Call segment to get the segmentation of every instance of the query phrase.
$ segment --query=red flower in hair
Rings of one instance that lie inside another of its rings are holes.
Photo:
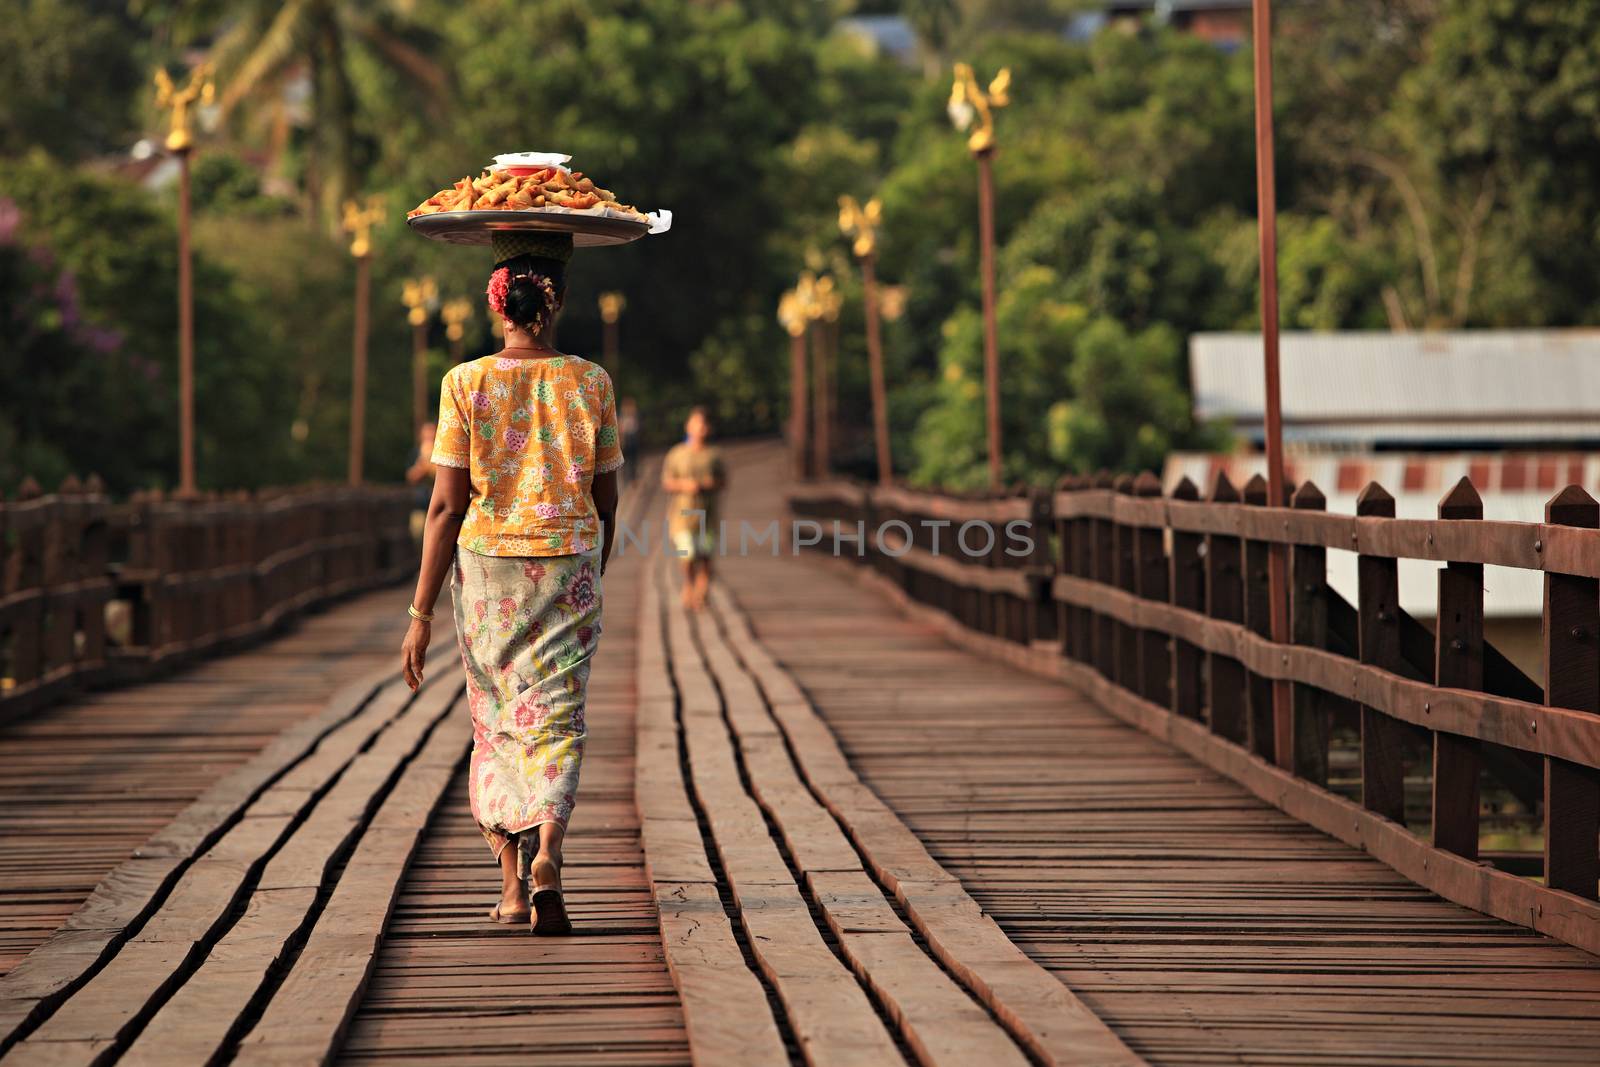
[[[503,315],[509,288],[510,277],[508,268],[502,267],[492,273],[488,284],[486,293],[489,307],[494,313]]]

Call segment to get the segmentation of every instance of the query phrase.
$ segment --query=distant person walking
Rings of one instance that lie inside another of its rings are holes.
[[[528,922],[537,935],[570,931],[560,884],[563,837],[575,800],[586,739],[585,700],[591,660],[601,632],[601,577],[612,546],[620,453],[612,382],[599,364],[554,350],[550,339],[564,296],[570,238],[515,232],[496,236],[497,265],[488,286],[489,307],[504,322],[504,351],[454,367],[444,378],[433,461],[438,470],[425,527],[421,568],[402,654],[405,680],[415,690],[422,680],[433,606],[448,571],[474,734],[469,780],[471,811],[501,868],[502,893],[488,917],[498,923]]]
[[[436,423],[430,421],[423,423],[419,429],[418,452],[414,462],[405,473],[406,482],[412,487],[413,507],[410,526],[412,537],[416,538],[421,535],[425,521],[426,513],[432,494],[436,469],[432,459],[436,435]]]
[[[624,396],[619,407],[619,427],[626,470],[637,470],[640,427],[640,417],[637,403],[632,396]]]
[[[668,526],[673,549],[683,561],[684,573],[683,602],[689,610],[699,611],[704,605],[712,573],[712,560],[718,550],[719,519],[718,514],[719,497],[727,484],[726,468],[719,450],[707,443],[712,429],[709,417],[703,406],[692,410],[685,423],[685,440],[668,451],[662,466],[662,488],[672,495],[668,504]]]

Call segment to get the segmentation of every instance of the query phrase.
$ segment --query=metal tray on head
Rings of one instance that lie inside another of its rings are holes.
[[[628,243],[646,235],[650,229],[650,222],[601,214],[541,210],[535,208],[515,210],[465,210],[417,215],[408,219],[408,224],[418,233],[431,239],[459,245],[489,245],[494,232],[528,230],[570,233],[577,248]]]

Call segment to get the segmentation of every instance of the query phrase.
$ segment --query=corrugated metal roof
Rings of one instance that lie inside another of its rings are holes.
[[[1248,11],[1251,7],[1251,0],[1103,0],[1099,7],[1113,11],[1138,10],[1152,10],[1177,13],[1204,10],[1237,10]]]
[[[1573,425],[1587,437],[1600,432],[1600,331],[1592,330],[1425,333],[1343,332],[1283,334],[1281,345],[1282,406],[1286,425],[1408,423],[1420,428],[1429,423],[1539,423],[1565,422],[1563,436],[1569,436]],[[1190,370],[1196,414],[1203,418],[1222,418],[1245,424],[1261,422],[1263,409],[1262,343],[1258,333],[1200,333],[1190,340]],[[1463,436],[1463,427],[1449,425],[1450,436]]]

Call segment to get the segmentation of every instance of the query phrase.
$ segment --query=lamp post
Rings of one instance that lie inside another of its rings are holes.
[[[471,319],[473,305],[469,299],[457,297],[446,302],[441,309],[441,319],[446,323],[446,336],[450,346],[450,351],[453,362],[461,362],[464,352],[465,323]]]
[[[783,293],[778,306],[778,320],[790,338],[790,358],[791,362],[789,439],[792,471],[795,478],[803,480],[806,475],[806,443],[807,403],[806,350],[807,316],[804,299],[798,286]]]
[[[991,487],[1000,489],[1003,477],[1002,466],[994,255],[994,204],[992,158],[996,149],[992,111],[1009,104],[1010,69],[1001,69],[985,92],[978,84],[969,64],[957,63],[948,109],[951,120],[958,130],[965,131],[977,121],[968,139],[968,147],[978,164],[981,273],[982,277],[988,463]]]
[[[408,310],[408,321],[412,327],[413,355],[412,365],[413,407],[413,437],[420,440],[422,424],[427,421],[428,398],[427,393],[427,362],[428,322],[430,311],[438,306],[438,286],[431,276],[405,280],[402,289],[402,299]]]
[[[194,69],[186,86],[178,89],[164,68],[156,69],[157,106],[171,110],[170,129],[164,145],[179,161],[178,256],[179,321],[179,411],[180,455],[179,491],[182,496],[193,496],[197,490],[194,439],[194,347],[192,261],[190,231],[191,201],[191,154],[193,145],[190,112],[193,106],[210,104],[216,94],[209,63],[202,63]]]
[[[621,292],[610,291],[599,294],[598,305],[603,327],[603,358],[614,382],[617,375],[619,352],[619,318],[626,306],[625,296]]]
[[[1286,506],[1279,377],[1279,309],[1277,287],[1277,250],[1270,0],[1253,0],[1253,46],[1260,280],[1260,311],[1263,339],[1265,422],[1269,505]],[[1285,645],[1290,639],[1288,612],[1289,575],[1287,545],[1272,541],[1268,546],[1269,627],[1272,641]],[[1274,755],[1278,767],[1293,769],[1294,751],[1292,694],[1287,680],[1273,680],[1272,688]]]
[[[810,326],[813,397],[812,409],[813,417],[813,476],[826,479],[831,468],[831,442],[832,410],[830,390],[830,361],[827,320],[835,293],[834,281],[830,275],[815,277],[808,272],[802,279],[802,289],[807,294],[806,311]]]
[[[356,262],[356,282],[353,345],[351,414],[348,465],[348,483],[353,486],[361,485],[363,476],[368,333],[370,297],[371,230],[383,215],[382,197],[369,196],[364,207],[352,199],[344,202],[343,227],[351,236],[350,252]]]
[[[875,197],[862,206],[849,196],[842,196],[839,201],[840,209],[839,224],[843,235],[854,238],[851,249],[861,262],[871,398],[873,407],[875,443],[880,485],[892,483],[893,475],[881,341],[878,292],[875,274],[876,233],[881,219],[881,202]]]

